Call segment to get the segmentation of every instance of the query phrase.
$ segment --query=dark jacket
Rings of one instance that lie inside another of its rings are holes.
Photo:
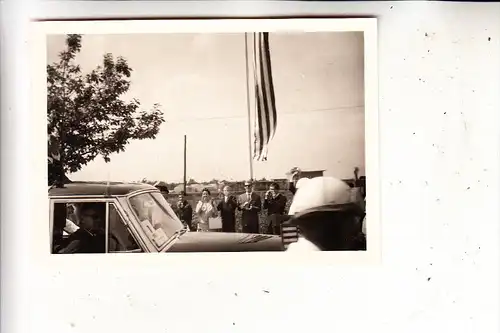
[[[59,254],[80,253],[105,253],[105,232],[90,232],[82,228],[81,228],[69,236],[66,246],[58,251]]]
[[[254,233],[259,233],[259,218],[258,214],[261,210],[262,202],[260,196],[254,192],[252,192],[250,199],[246,193],[241,194],[238,199],[238,209],[242,211],[242,220],[243,232]],[[249,205],[245,208],[243,206],[245,202],[249,202]]]
[[[187,200],[184,200],[181,206],[177,205],[176,207],[176,211],[177,215],[181,221],[186,223],[191,226],[193,215],[193,211],[192,207]]]
[[[276,214],[283,215],[285,212],[287,202],[287,198],[283,195],[279,192],[275,198],[269,197],[270,198],[264,200],[263,209],[267,210],[268,216],[270,216]]]
[[[217,210],[221,212],[222,228],[224,232],[235,232],[235,223],[236,219],[235,216],[235,212],[238,207],[237,199],[234,196],[230,195],[226,203],[223,196],[222,199],[217,205]]]

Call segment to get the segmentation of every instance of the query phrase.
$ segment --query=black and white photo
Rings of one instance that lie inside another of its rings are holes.
[[[263,30],[256,24],[254,30],[133,32],[75,31],[46,33],[47,168],[50,248],[52,254],[172,252],[364,251],[377,242],[378,217],[366,213],[376,190],[366,184],[376,184],[376,171],[377,133],[376,108],[367,96],[375,77],[370,71],[367,52],[376,52],[372,42],[367,49],[367,33],[375,33],[376,24],[362,24],[356,30],[352,20],[324,20],[336,22],[331,29],[302,27],[299,19],[291,30],[282,28]],[[341,29],[340,21],[352,23]]]

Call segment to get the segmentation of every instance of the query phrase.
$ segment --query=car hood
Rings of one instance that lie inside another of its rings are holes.
[[[188,232],[183,235],[169,248],[167,252],[234,252],[257,251],[284,251],[281,237],[273,235],[250,234],[240,233],[206,232]]]

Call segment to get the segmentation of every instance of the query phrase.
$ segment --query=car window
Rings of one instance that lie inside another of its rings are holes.
[[[106,253],[106,202],[87,202],[54,203],[51,225],[52,226],[51,235],[52,253],[61,254],[86,253]]]
[[[109,220],[108,243],[108,252],[120,252],[131,251],[136,252],[141,249],[137,243],[129,229],[125,224],[119,212],[114,204],[109,204]]]
[[[160,251],[165,248],[170,238],[178,231],[182,230],[184,226],[165,199],[160,193],[155,192],[153,193],[144,193],[136,195],[130,198],[130,205],[137,216],[139,220],[141,228],[146,235],[152,241],[156,248]]]

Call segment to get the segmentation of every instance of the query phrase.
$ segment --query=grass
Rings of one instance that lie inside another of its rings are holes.
[[[201,197],[201,193],[188,193],[186,196],[186,200],[189,202],[193,209],[193,224],[197,223],[198,219],[194,211],[197,203]],[[268,222],[267,221],[267,211],[263,210],[259,213],[259,233],[267,233]],[[241,211],[236,210],[236,232],[242,232],[241,219]],[[170,194],[167,200],[174,208],[176,205],[178,200],[178,196],[174,194]],[[288,191],[284,191],[282,192],[287,198],[286,212],[289,209],[293,195]],[[263,203],[265,192],[255,191],[255,193],[259,194]],[[211,196],[213,200],[217,202],[218,198],[218,194],[212,194]],[[236,197],[243,193],[233,193]]]

